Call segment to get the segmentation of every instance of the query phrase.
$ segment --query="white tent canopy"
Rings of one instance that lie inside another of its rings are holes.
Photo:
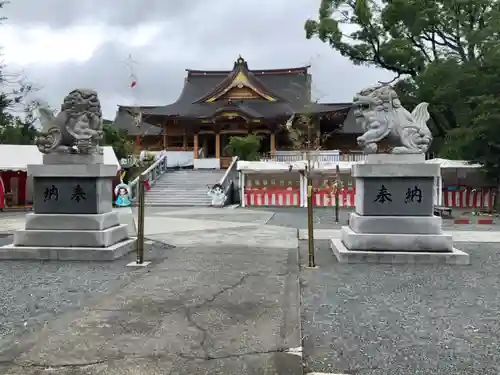
[[[284,162],[270,161],[238,161],[237,165],[237,169],[246,172],[257,172],[262,173],[278,171],[286,171],[290,170],[290,166],[292,166],[292,171],[304,171],[307,165],[307,161]],[[338,161],[340,162],[315,162],[313,167],[315,171],[335,171],[337,165],[339,165],[340,171],[345,172],[349,172],[352,166],[355,162]]]
[[[36,145],[16,145],[0,144],[0,170],[25,171],[27,170],[27,165],[38,165],[43,164],[43,154],[38,149]],[[104,160],[104,164],[116,165],[118,170],[120,169],[120,165],[112,147],[110,146],[103,146]]]
[[[438,158],[434,158],[436,159],[432,159],[426,160],[426,163],[433,164],[439,164],[441,167],[441,169],[475,169],[483,167],[480,164],[472,163],[462,160],[453,160]]]
[[[289,162],[267,161],[238,161],[237,169],[242,171],[265,172],[288,170],[292,165],[292,170],[305,170],[307,163],[304,159],[300,161]],[[442,169],[477,169],[483,167],[479,164],[461,160],[453,160],[438,158],[432,159],[426,160],[425,163],[434,164],[439,164]],[[352,165],[360,162],[352,161],[348,161],[330,162],[323,161],[314,163],[314,170],[320,171],[329,170],[335,170],[338,164],[341,171],[350,171]]]
[[[279,171],[288,171],[292,165],[292,170],[297,171],[301,171],[305,170],[306,162],[302,161],[288,162],[264,161],[237,161],[237,170],[248,172],[262,172],[260,173]]]

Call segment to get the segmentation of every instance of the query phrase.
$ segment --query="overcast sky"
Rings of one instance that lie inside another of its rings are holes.
[[[159,105],[168,104],[176,100],[182,88],[186,69],[231,69],[239,53],[246,59],[251,69],[287,68],[311,64],[314,97],[323,101],[350,101],[355,92],[380,80],[388,80],[394,77],[391,73],[367,67],[356,67],[326,45],[317,40],[306,40],[303,25],[308,18],[317,16],[317,10],[320,0],[80,0],[12,0],[2,12],[9,18],[0,29],[0,43],[3,48],[4,60],[10,71],[22,71],[26,78],[43,89],[37,95],[57,109],[67,92],[78,87],[95,89],[99,92],[105,118],[113,119],[118,105]],[[136,62],[134,72],[138,79],[137,86],[131,90],[127,60],[130,53]]]

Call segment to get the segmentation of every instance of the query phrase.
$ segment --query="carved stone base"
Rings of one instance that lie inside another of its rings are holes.
[[[359,233],[355,232],[350,228],[345,226],[341,228],[340,235],[342,242],[349,250],[364,251],[389,251],[412,252],[447,252],[452,251],[453,247],[452,236],[444,234],[412,234],[366,233]]]
[[[352,174],[356,179],[356,212],[350,215],[349,226],[341,227],[340,240],[335,239],[331,241],[331,247],[339,262],[412,263],[424,263],[469,264],[469,255],[453,248],[452,236],[442,233],[442,219],[433,215],[434,177],[439,175],[439,166],[424,163],[424,155],[418,154],[369,154],[364,163],[354,164]]]
[[[76,229],[84,231],[100,231],[126,223],[122,222],[117,212],[109,212],[102,214],[42,214],[30,213],[26,215],[26,222],[25,226],[26,230],[51,230],[55,228],[59,230],[72,230]]]
[[[64,164],[82,164],[86,165],[91,164],[104,164],[104,157],[102,153],[85,155],[87,154],[56,153],[49,154],[43,154],[43,164],[46,165],[57,164],[55,165]]]
[[[106,248],[123,241],[128,238],[127,225],[120,225],[102,230],[82,230],[78,229],[66,230],[57,229],[47,230],[19,230],[14,233],[14,245],[19,246],[63,247],[89,247]]]
[[[470,258],[469,254],[454,248],[449,252],[400,252],[392,251],[388,252],[384,251],[355,251],[347,249],[340,239],[330,239],[330,247],[339,263],[364,263],[387,264],[438,264],[461,265],[470,265]]]
[[[28,174],[33,177],[34,212],[38,214],[101,214],[111,212],[113,196],[112,189],[112,182],[116,175],[116,166],[100,164],[46,164],[42,165],[28,165]]]
[[[135,240],[129,238],[127,229],[128,225],[119,223],[119,215],[115,211],[110,213],[85,215],[81,214],[28,214],[26,218],[26,229],[19,230],[14,233],[14,240],[12,245],[5,246],[0,248],[0,259],[75,260],[114,260],[135,249]]]
[[[424,164],[425,158],[422,154],[376,154],[368,155],[364,163],[354,164],[352,170],[352,175],[356,181],[356,194],[355,199],[356,213],[362,216],[433,216],[434,180],[439,174],[439,164]]]
[[[100,164],[83,164],[53,163],[55,164],[32,165],[28,166],[28,174],[33,177],[34,189],[34,212],[26,216],[26,229],[19,230],[14,233],[14,244],[0,248],[0,259],[75,260],[114,260],[135,249],[135,240],[129,238],[127,224],[120,224],[119,214],[112,211],[112,180],[116,174],[116,166]]]
[[[71,261],[113,261],[135,250],[136,248],[136,239],[127,239],[123,241],[106,248],[76,247],[34,247],[9,245],[0,247],[0,260],[48,260]]]
[[[355,213],[351,213],[349,219],[349,226],[354,232],[372,234],[442,234],[442,218],[437,216],[362,216]]]

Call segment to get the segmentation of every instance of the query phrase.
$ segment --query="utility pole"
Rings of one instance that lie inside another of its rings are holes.
[[[312,268],[316,268],[315,257],[314,239],[313,224],[313,190],[311,174],[312,167],[311,158],[311,152],[312,144],[311,140],[312,136],[312,122],[310,117],[308,117],[307,128],[307,148],[306,152],[307,162],[306,174],[307,192],[307,204],[308,226],[308,267]]]
[[[340,177],[340,171],[339,162],[337,162],[336,169],[336,179],[334,187],[335,187],[335,192],[334,190],[335,198],[335,223],[338,224],[339,222],[339,198],[340,182],[341,184]]]
[[[139,203],[138,212],[138,219],[137,242],[137,259],[136,263],[141,266],[144,262],[144,244],[145,238],[144,232],[145,210],[145,177],[142,173],[139,177],[138,186],[138,205]]]

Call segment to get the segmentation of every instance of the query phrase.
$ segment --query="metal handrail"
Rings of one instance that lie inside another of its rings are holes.
[[[232,161],[229,167],[226,171],[224,175],[219,182],[220,186],[221,185],[226,196],[226,200],[225,205],[231,203],[231,191],[233,188],[235,182],[239,177],[237,168],[238,156],[234,156]]]
[[[138,189],[140,177],[142,176],[144,181],[151,187],[167,170],[167,155],[163,155],[161,158],[156,161],[131,182],[129,183],[130,191],[130,199],[135,200],[138,194]]]

